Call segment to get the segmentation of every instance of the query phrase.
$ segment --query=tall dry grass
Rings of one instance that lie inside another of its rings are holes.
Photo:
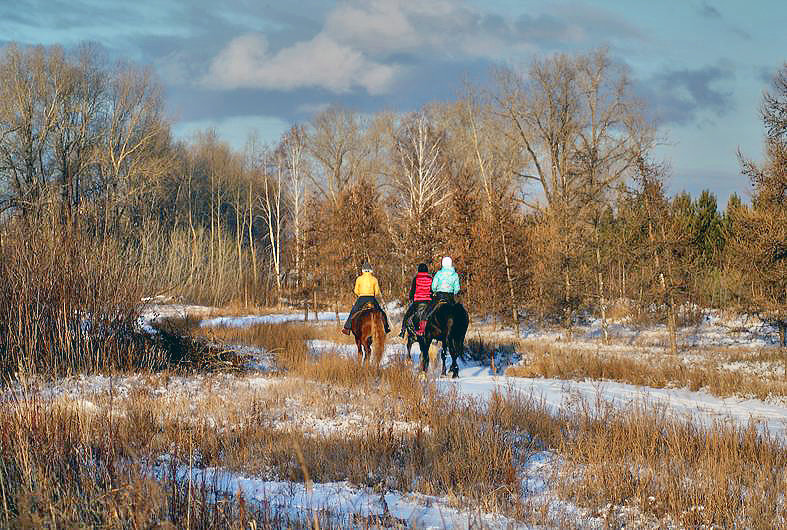
[[[407,419],[427,425],[416,441],[381,430],[379,440],[358,444],[341,437],[325,439],[290,432],[300,443],[313,480],[348,480],[370,485],[385,476],[396,477],[395,487],[464,498],[467,503],[534,521],[550,522],[549,511],[533,505],[518,493],[521,465],[534,450],[550,449],[560,456],[560,471],[552,480],[559,495],[606,517],[612,526],[671,521],[686,527],[709,525],[765,528],[783,526],[784,493],[787,477],[787,454],[778,442],[754,430],[718,424],[706,428],[686,420],[671,418],[665,411],[646,406],[623,411],[599,404],[577,403],[574,409],[557,416],[539,403],[519,394],[496,395],[486,404],[437,394],[413,381],[410,366],[391,366],[407,376],[385,387],[386,376],[368,373],[352,359],[333,356],[310,357],[304,342],[316,333],[304,324],[264,325],[242,330],[222,330],[225,336],[277,350],[291,372],[307,379],[354,388],[383,388],[395,396],[409,395]],[[567,358],[543,359],[540,373],[563,377],[623,378],[654,386],[685,380],[701,386],[711,385],[715,372],[691,374],[685,368],[669,365],[660,370],[623,357],[606,361],[571,351]],[[266,463],[293,480],[305,480],[298,466],[291,462],[283,467],[275,462],[286,462],[287,448],[279,449],[286,435],[269,433],[258,443],[265,447]],[[397,465],[385,455],[394,455],[403,462],[417,462],[416,467]],[[249,461],[252,451],[235,461],[235,467]],[[269,460],[270,451],[281,454]],[[727,380],[719,376],[716,385]],[[437,453],[445,455],[440,463]]]
[[[211,234],[210,230],[198,226],[192,231],[186,225],[166,229],[151,221],[139,234],[141,266],[149,276],[148,281],[155,293],[170,296],[193,303],[215,306],[224,306],[231,303],[246,309],[262,305],[274,305],[279,302],[272,295],[275,289],[269,274],[261,261],[256,261],[257,271],[251,250],[243,244],[239,251],[234,234],[219,227]]]
[[[371,413],[378,418],[372,429],[307,432],[294,423],[284,428],[277,423],[290,407],[307,405],[291,402],[292,391],[272,395],[273,402],[255,390],[194,408],[193,396],[177,407],[173,397],[142,393],[99,405],[108,409],[98,413],[70,408],[45,408],[34,401],[14,407],[5,406],[0,417],[0,451],[3,473],[0,502],[9,507],[3,513],[9,526],[28,520],[40,523],[111,525],[120,518],[138,518],[141,527],[156,519],[193,527],[238,525],[246,506],[240,499],[210,500],[211,484],[193,485],[189,497],[182,481],[171,480],[177,469],[215,467],[255,476],[304,482],[346,481],[378,491],[418,492],[443,496],[458,507],[503,513],[524,521],[569,526],[572,520],[555,518],[555,511],[523,490],[523,466],[535,451],[547,449],[556,453],[556,474],[545,477],[560,496],[605,517],[610,526],[666,525],[759,528],[783,527],[787,454],[778,442],[756,432],[719,424],[704,428],[646,406],[624,410],[577,402],[574,409],[557,415],[527,396],[495,394],[485,403],[435,391],[431,385],[419,383],[409,365],[391,365],[378,371],[339,355],[312,356],[305,345],[311,330],[302,324],[264,325],[226,333],[255,338],[257,345],[276,351],[298,389],[313,385],[312,398],[326,411],[364,402],[374,403]],[[135,464],[154,461],[161,454],[170,455],[171,469],[154,483]],[[216,412],[228,413],[237,422],[229,425],[214,422]],[[110,503],[124,502],[130,512],[108,513]],[[416,426],[409,430],[394,429],[395,421]],[[270,512],[257,518],[275,522],[277,514]],[[143,498],[136,492],[144,489],[151,493]]]
[[[63,232],[44,226],[30,227],[15,222],[4,227],[0,242],[0,354],[0,373],[7,376],[22,371],[29,373],[66,374],[73,372],[160,366],[166,361],[165,353],[136,332],[137,307],[144,289],[143,272],[133,266],[132,251],[117,241],[105,240],[101,242],[76,232]]]
[[[190,340],[177,330],[162,329],[154,338],[140,331],[138,321],[142,297],[150,292],[153,282],[144,266],[143,252],[136,239],[98,238],[88,230],[65,230],[62,226],[28,225],[18,221],[10,221],[0,228],[0,374],[4,379],[22,374],[67,375],[79,372],[103,372],[115,370],[156,370],[175,365],[186,367],[230,366],[236,361],[232,355],[210,348],[203,342]]]
[[[235,492],[216,494],[216,484],[178,480],[178,463],[184,458],[193,462],[195,447],[189,430],[156,423],[153,411],[133,404],[118,414],[98,415],[68,407],[50,407],[35,399],[19,402],[0,411],[0,526],[8,528],[179,528],[200,529],[223,528],[311,528],[313,521],[331,522],[331,512],[320,513],[318,519],[309,511],[299,514],[297,509],[275,510],[265,502],[250,504]],[[158,456],[174,448],[173,459],[154,467]]]
[[[730,371],[720,368],[717,362],[694,363],[690,365],[673,356],[654,357],[650,356],[645,360],[640,360],[630,355],[625,355],[577,350],[550,345],[528,346],[530,354],[527,361],[506,368],[506,375],[516,377],[539,377],[581,380],[586,379],[615,381],[657,388],[671,387],[688,388],[693,391],[704,389],[713,394],[722,397],[738,395],[752,396],[762,399],[787,396],[787,383],[779,377],[765,377],[753,374]],[[753,359],[784,360],[784,353],[772,352]]]
[[[709,427],[671,417],[664,411],[644,405],[622,411],[608,406],[590,412],[585,406],[566,419],[564,433],[554,446],[564,461],[557,483],[557,490],[561,495],[602,514],[608,504],[631,507],[662,521],[672,521],[685,528],[781,528],[786,525],[787,453],[780,441],[758,432],[756,426],[741,428],[719,422]],[[609,523],[615,527],[629,522],[625,510],[607,513]]]

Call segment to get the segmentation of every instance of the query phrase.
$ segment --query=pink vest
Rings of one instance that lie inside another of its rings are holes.
[[[415,282],[416,285],[413,299],[417,302],[420,301],[431,301],[431,293],[432,277],[428,273],[422,272],[416,273]]]

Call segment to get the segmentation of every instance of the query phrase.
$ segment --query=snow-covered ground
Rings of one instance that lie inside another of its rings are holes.
[[[283,512],[293,519],[302,518],[311,514],[320,514],[322,525],[349,528],[405,526],[428,529],[457,528],[529,528],[501,515],[458,510],[450,506],[443,498],[418,494],[405,494],[395,491],[376,492],[371,488],[359,488],[346,482],[315,483],[309,484],[263,480],[214,468],[197,469],[180,466],[176,468],[176,480],[180,483],[190,482],[200,488],[204,483],[216,497],[242,495],[245,501],[268,508],[278,513]],[[169,467],[166,458],[152,472],[160,478],[164,477]]]
[[[602,401],[619,408],[645,407],[664,411],[676,418],[694,421],[705,426],[711,426],[716,422],[744,427],[755,425],[760,432],[768,431],[772,435],[787,443],[787,407],[771,404],[755,399],[720,398],[703,391],[691,391],[683,389],[655,388],[612,382],[586,381],[582,382],[556,379],[511,377],[491,375],[488,367],[461,364],[459,379],[438,379],[437,386],[445,391],[454,391],[460,394],[486,399],[495,391],[503,395],[518,394],[544,404],[555,412],[571,410],[579,401],[593,409]]]
[[[720,398],[703,391],[667,388],[652,388],[605,381],[573,381],[538,378],[518,378],[498,375],[479,363],[461,362],[459,379],[435,378],[438,389],[486,401],[495,392],[518,395],[542,403],[553,412],[570,413],[579,401],[592,408],[606,403],[624,410],[637,407],[654,407],[672,416],[709,426],[716,422],[742,426],[752,425],[787,443],[787,407],[755,399]],[[248,477],[220,469],[178,467],[178,479],[212,485],[216,494],[235,495],[239,490],[248,502],[266,502],[297,517],[315,510],[333,514],[336,523],[346,526],[406,525],[429,528],[526,527],[496,515],[457,510],[449,499],[392,491],[378,492],[341,482],[307,485]],[[223,345],[248,356],[246,373],[156,377],[142,375],[73,377],[51,382],[34,382],[25,390],[20,384],[4,389],[0,403],[31,394],[57,402],[67,401],[85,413],[98,413],[106,404],[100,396],[132,397],[138,390],[150,395],[193,402],[207,395],[230,404],[246,391],[261,395],[272,391],[287,378],[275,373],[275,356],[270,352],[244,345]],[[699,325],[681,332],[681,344],[704,349],[734,347],[749,350],[774,347],[773,331],[754,320],[708,312]],[[550,521],[570,521],[579,527],[602,528],[605,521],[559,499],[549,488],[549,475],[554,472],[556,455],[544,451],[533,456],[522,470],[522,498],[534,510],[549,514]],[[361,432],[375,424],[365,411],[349,406],[335,407],[332,417],[309,411],[294,398],[286,398],[283,407],[292,412],[280,418],[273,414],[275,428],[296,429],[319,436]],[[200,319],[200,327],[235,327],[303,320],[303,312],[213,318],[214,309],[200,306],[157,306],[150,306],[139,320],[142,329],[153,331],[150,323],[159,318],[192,316]],[[600,351],[601,322],[591,321],[585,326],[576,326],[570,339],[561,331],[523,329],[518,336],[511,331],[484,330],[483,339],[516,339],[522,344],[548,342],[571,348]],[[661,355],[666,343],[666,330],[659,327],[639,331],[623,323],[610,325],[613,344],[602,346],[610,354]],[[723,363],[726,369],[773,375],[786,364],[778,360],[737,360]],[[308,345],[313,356],[332,352],[352,357],[358,355],[354,344],[313,339]],[[401,340],[390,334],[384,353],[383,364],[402,358],[406,350]],[[401,422],[393,427],[399,432],[414,432],[419,425]],[[335,312],[318,313],[320,324],[336,320]],[[702,355],[687,351],[683,360],[703,362]],[[418,348],[415,344],[409,358],[417,370],[419,358]],[[226,418],[216,417],[210,423],[225,424]],[[155,473],[163,473],[167,466],[160,462]],[[433,369],[439,370],[439,355]],[[310,322],[316,322],[310,312]]]
[[[754,348],[777,345],[777,330],[772,326],[751,315],[728,314],[718,310],[708,309],[702,311],[697,324],[680,328],[678,332],[678,344],[684,347],[691,348],[710,346],[737,346],[745,348]],[[547,330],[537,327],[521,326],[518,337],[534,340],[547,340],[570,343],[577,347],[597,347],[599,339],[603,337],[602,321],[597,318],[588,318],[586,323],[575,325],[571,330],[571,338],[564,329]],[[628,317],[615,321],[609,320],[607,330],[610,337],[617,340],[619,348],[624,349],[633,345],[644,347],[662,348],[668,344],[668,334],[666,326],[661,324],[644,327],[633,325]],[[514,336],[513,330],[499,332],[499,336]]]
[[[697,422],[704,426],[711,426],[716,422],[744,427],[755,425],[760,432],[767,432],[787,443],[787,406],[768,403],[761,400],[731,397],[725,398],[716,397],[707,392],[668,388],[654,388],[607,381],[576,381],[556,379],[511,377],[492,373],[490,368],[474,362],[460,362],[459,379],[439,378],[436,382],[439,389],[486,400],[495,392],[505,395],[515,393],[543,404],[555,412],[565,411],[582,401],[592,408],[601,400],[618,408],[647,407],[665,411],[673,417]],[[355,346],[323,340],[310,341],[310,350],[314,353],[333,352],[351,356],[357,354]],[[406,348],[400,342],[392,343],[388,342],[385,349],[384,364],[400,357]],[[413,345],[410,358],[416,367],[420,364],[419,346]],[[433,370],[440,370],[439,357]]]

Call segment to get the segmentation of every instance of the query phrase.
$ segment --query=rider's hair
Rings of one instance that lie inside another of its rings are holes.
[[[428,272],[428,266],[424,263],[420,263],[417,268],[418,272]]]

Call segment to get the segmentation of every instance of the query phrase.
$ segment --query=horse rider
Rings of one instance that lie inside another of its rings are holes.
[[[372,303],[376,309],[380,310],[383,316],[385,333],[390,332],[387,315],[380,305],[376,297],[382,297],[377,278],[372,273],[373,269],[367,261],[362,266],[362,274],[355,280],[354,293],[357,297],[341,332],[349,336],[351,330],[352,318],[356,312],[360,310],[366,303]]]
[[[442,258],[441,269],[435,273],[431,284],[432,296],[432,301],[423,318],[427,321],[437,306],[439,301],[444,301],[454,305],[455,301],[455,295],[460,291],[460,284],[459,277],[454,268],[452,259],[447,256]]]
[[[431,294],[432,278],[428,271],[428,266],[424,263],[420,263],[417,268],[417,272],[412,281],[409,296],[410,304],[403,318],[400,337],[404,338],[406,331],[406,327],[409,319],[416,311],[419,307],[430,302],[432,298]],[[423,329],[427,321],[420,321],[416,332],[423,335]]]

